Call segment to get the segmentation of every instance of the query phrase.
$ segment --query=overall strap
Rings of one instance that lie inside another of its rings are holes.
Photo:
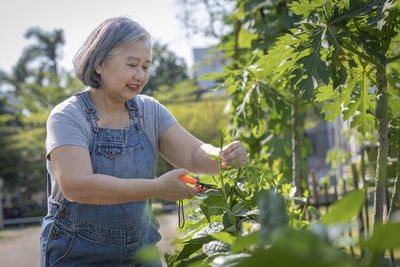
[[[129,110],[129,115],[132,121],[133,119],[135,126],[135,127],[138,131],[139,130],[143,127],[141,127],[142,123],[141,122],[143,118],[143,116],[140,112],[136,97],[134,97],[126,102],[126,105]]]
[[[83,91],[85,92],[77,93],[76,95],[79,101],[84,109],[86,117],[86,118],[90,123],[94,132],[96,133],[99,131],[99,127],[97,123],[98,119],[96,109],[92,103],[90,99],[89,94],[87,91]]]
[[[47,173],[47,198],[50,199],[51,195],[51,191],[52,187],[51,182],[51,178],[50,173]]]

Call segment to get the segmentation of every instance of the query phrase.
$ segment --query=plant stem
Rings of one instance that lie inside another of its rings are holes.
[[[343,43],[342,46],[342,47],[351,52],[352,52],[360,57],[365,60],[375,65],[379,65],[379,63],[377,62],[371,57],[359,51],[355,48],[352,46],[348,44]]]
[[[387,63],[390,63],[400,59],[400,55],[398,55],[387,59]]]
[[[229,206],[225,189],[224,182],[224,175],[225,171],[222,166],[222,157],[220,157],[218,163],[219,161],[219,174],[221,185],[221,189],[223,196],[225,205],[225,209],[228,214],[230,222],[233,224],[234,228],[234,234],[237,235],[237,231],[236,224],[233,217],[232,213]],[[225,133],[222,131],[219,132],[220,138],[220,150],[221,152],[224,145],[225,137]]]

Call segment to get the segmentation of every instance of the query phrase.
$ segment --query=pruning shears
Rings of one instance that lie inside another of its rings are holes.
[[[194,185],[194,188],[198,190],[199,192],[204,193],[208,190],[213,189],[217,189],[218,187],[214,185],[204,183],[200,182],[197,178],[194,178],[182,175],[180,178],[181,181],[187,183]],[[178,203],[178,226],[183,229],[185,222],[183,205],[183,201],[181,199]]]
[[[183,182],[195,185],[194,188],[196,188],[199,192],[203,193],[207,191],[208,190],[213,189],[217,189],[217,186],[200,182],[198,179],[186,176],[180,176],[180,180]]]

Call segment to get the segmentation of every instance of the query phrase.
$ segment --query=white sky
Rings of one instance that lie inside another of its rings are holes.
[[[0,69],[9,72],[16,63],[23,49],[29,42],[23,36],[28,28],[37,26],[44,30],[49,31],[56,29],[63,29],[66,43],[63,47],[61,66],[68,71],[72,70],[72,59],[90,32],[99,24],[107,18],[118,16],[127,16],[141,24],[149,31],[154,40],[158,40],[163,44],[165,44],[179,56],[184,58],[189,67],[193,64],[192,48],[206,47],[216,42],[199,37],[188,40],[182,23],[178,20],[177,15],[183,9],[177,4],[177,0],[0,0]]]

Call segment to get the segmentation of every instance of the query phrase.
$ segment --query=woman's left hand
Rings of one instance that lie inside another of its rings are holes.
[[[235,141],[225,146],[224,146],[220,154],[222,157],[222,167],[225,168],[229,166],[233,166],[235,168],[240,168],[246,165],[247,163],[247,151],[246,149],[240,141]]]

